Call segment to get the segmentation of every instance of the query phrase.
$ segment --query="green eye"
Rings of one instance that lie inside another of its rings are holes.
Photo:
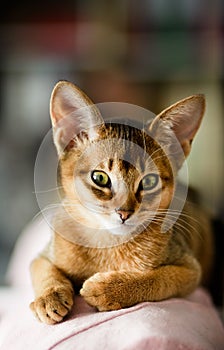
[[[96,170],[92,172],[91,177],[93,182],[97,185],[101,187],[110,187],[111,183],[109,176],[104,172],[102,171],[98,171]]]
[[[141,182],[140,185],[141,189],[144,190],[150,190],[157,186],[159,180],[159,176],[156,174],[149,174],[145,176],[144,177]]]

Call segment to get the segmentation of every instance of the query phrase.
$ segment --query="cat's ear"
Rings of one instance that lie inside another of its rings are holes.
[[[153,121],[150,125],[149,129],[150,133],[159,143],[164,144],[172,142],[172,133],[174,133],[183,151],[184,156],[187,157],[190,152],[191,144],[196,133],[199,127],[204,114],[205,108],[205,98],[203,94],[198,94],[186,98],[172,105],[160,113]]]
[[[87,133],[90,139],[96,137],[94,126],[102,124],[103,120],[98,109],[85,93],[72,83],[65,81],[60,81],[55,86],[52,93],[50,103],[50,113],[52,125],[53,127],[54,141],[59,154],[60,154],[65,150],[69,150],[74,144],[74,137],[82,132]]]

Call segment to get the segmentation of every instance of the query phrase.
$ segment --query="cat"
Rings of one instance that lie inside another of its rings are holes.
[[[170,218],[166,216],[175,191],[176,177],[185,159],[190,152],[192,141],[200,125],[205,109],[205,95],[193,95],[174,104],[163,111],[141,129],[125,124],[104,121],[94,103],[75,85],[66,81],[59,81],[52,92],[50,104],[50,112],[53,129],[53,136],[59,159],[59,173],[60,183],[63,189],[62,210],[54,217],[52,223],[53,229],[51,241],[43,251],[31,264],[31,277],[36,299],[29,306],[37,318],[46,324],[54,324],[63,320],[73,306],[75,292],[78,291],[88,304],[102,311],[115,310],[128,307],[146,301],[158,301],[173,297],[183,297],[192,292],[201,283],[205,283],[211,270],[213,251],[212,231],[209,218],[200,207],[193,204],[187,199],[181,211],[170,210]],[[170,225],[164,230],[165,221]]]

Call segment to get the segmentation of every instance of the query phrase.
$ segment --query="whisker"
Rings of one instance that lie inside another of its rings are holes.
[[[34,191],[31,193],[37,194],[46,193],[55,191],[64,188],[61,186],[56,187],[51,189],[46,190]]]
[[[200,225],[200,221],[183,211],[184,212],[180,212],[176,210],[160,211],[158,210],[160,214],[163,213],[163,214],[167,214],[167,216],[169,216],[173,218],[175,218],[179,221],[183,222],[184,224],[192,227],[192,229],[195,229],[195,226],[192,224],[194,223],[198,225]],[[188,219],[193,223],[190,223],[184,219]],[[178,218],[177,216],[178,214]]]
[[[187,213],[178,211],[179,210],[170,210],[168,211],[163,209],[159,209],[155,212],[156,211],[149,211],[148,213],[149,217],[144,221],[144,227],[147,227],[147,229],[150,229],[150,223],[152,222],[161,225],[165,222],[172,224],[171,226],[174,228],[175,232],[177,232],[182,235],[184,235],[188,240],[192,235],[196,234],[202,240],[202,236],[200,228],[200,222]],[[196,223],[197,227],[195,225]]]

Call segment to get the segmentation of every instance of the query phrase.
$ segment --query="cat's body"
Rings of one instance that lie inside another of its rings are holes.
[[[200,123],[204,110],[204,98],[199,94],[184,100],[161,113],[149,126],[147,132],[128,125],[112,124],[104,124],[101,119],[97,110],[93,109],[84,116],[87,125],[83,127],[83,117],[82,113],[76,117],[78,121],[72,133],[60,122],[80,107],[92,106],[92,102],[77,88],[70,83],[60,82],[53,92],[51,103],[51,115],[54,128],[55,142],[59,154],[60,164],[60,179],[64,194],[62,208],[55,217],[52,224],[54,229],[52,240],[40,256],[32,263],[31,270],[36,299],[30,306],[40,320],[49,324],[61,321],[73,305],[73,290],[79,290],[88,303],[96,307],[101,311],[112,310],[130,306],[143,301],[155,301],[177,296],[184,296],[193,291],[200,282],[205,282],[210,272],[212,262],[213,246],[209,217],[198,207],[188,199],[179,213],[173,209],[169,211],[170,217],[166,216],[177,185],[175,181],[176,175],[185,157],[189,154],[191,142]],[[173,129],[182,150],[170,143],[169,127]],[[177,114],[184,115],[181,129],[176,120],[172,123]],[[164,221],[169,224],[167,230],[163,230]],[[196,114],[195,121],[191,122],[192,114]]]

